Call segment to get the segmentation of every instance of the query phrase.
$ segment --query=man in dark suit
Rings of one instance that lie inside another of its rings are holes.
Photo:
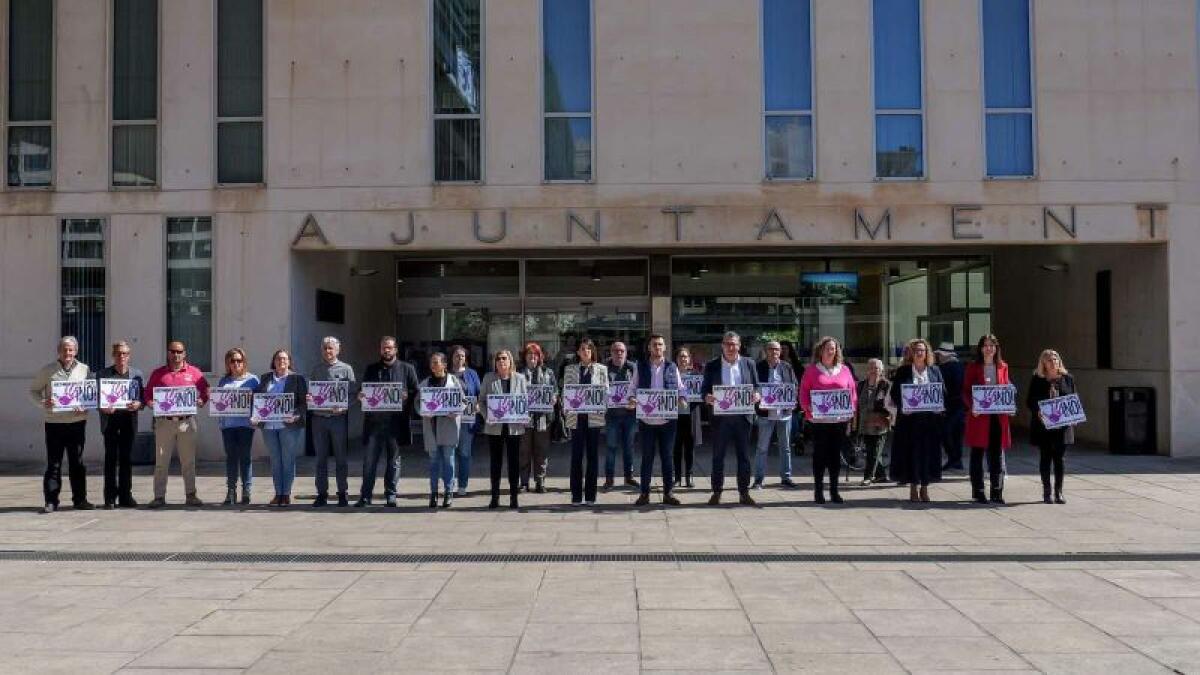
[[[726,452],[731,444],[737,453],[737,483],[740,503],[752,506],[756,504],[749,493],[751,475],[750,444],[751,431],[756,415],[752,413],[746,415],[714,415],[712,419],[714,430],[714,451],[712,461],[712,494],[708,504],[719,504],[724,482],[724,461]],[[756,389],[752,399],[756,405],[759,399],[757,370],[753,361],[740,355],[741,340],[737,333],[730,331],[722,337],[722,356],[707,363],[704,370],[702,390],[706,402],[711,406],[714,402],[713,389],[714,385],[753,385]]]
[[[395,337],[387,336],[382,339],[380,345],[380,360],[367,366],[363,376],[362,382],[403,382],[406,397],[403,411],[393,412],[374,412],[364,414],[363,439],[365,449],[361,492],[357,507],[370,505],[376,477],[377,464],[382,454],[387,457],[384,477],[386,504],[390,507],[396,507],[396,496],[400,470],[400,447],[411,444],[412,440],[409,421],[418,396],[418,377],[413,365],[397,358],[397,343]]]

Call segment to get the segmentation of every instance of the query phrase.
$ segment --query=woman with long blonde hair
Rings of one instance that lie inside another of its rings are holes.
[[[1062,492],[1065,471],[1064,464],[1065,451],[1074,443],[1074,428],[1047,429],[1040,413],[1039,403],[1044,400],[1076,393],[1074,382],[1058,352],[1052,349],[1045,349],[1040,355],[1028,389],[1026,405],[1033,415],[1030,429],[1032,441],[1038,446],[1040,454],[1040,470],[1043,487],[1043,502],[1048,503],[1066,504]],[[1051,467],[1054,475],[1053,498],[1051,492]]]
[[[904,363],[897,369],[892,385],[890,396],[898,412],[893,448],[893,455],[905,455],[908,460],[909,502],[930,502],[928,486],[932,482],[940,479],[942,429],[944,417],[944,412],[907,412],[901,396],[905,384],[945,384],[939,368],[933,362],[933,351],[928,341],[922,338],[915,338],[907,344]]]

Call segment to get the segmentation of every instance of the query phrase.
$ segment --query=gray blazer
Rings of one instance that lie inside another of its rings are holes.
[[[460,420],[460,415],[453,415],[449,416],[429,417],[421,417],[423,445],[426,452],[432,457],[436,450],[436,446],[457,446],[459,438]],[[446,388],[456,388],[462,390],[462,384],[454,375],[447,373]],[[420,387],[430,386],[429,377],[419,383]]]
[[[590,384],[608,386],[608,372],[606,366],[600,363],[595,362],[591,363],[591,379]],[[580,365],[575,362],[564,367],[562,384],[580,384]],[[605,424],[605,413],[588,413],[587,418],[589,428],[603,428]],[[564,407],[564,415],[567,428],[572,430],[576,429],[578,421],[578,414],[572,411],[567,411]]]
[[[486,409],[486,397],[490,394],[504,394],[503,382],[493,371],[486,374],[483,379],[480,387],[479,402],[480,408],[484,413],[485,423],[487,418]],[[511,385],[509,393],[514,394],[528,394],[528,379],[522,374],[513,370],[511,377]],[[487,423],[484,427],[484,435],[501,435],[503,425]],[[508,424],[510,434],[520,435],[524,433],[526,425],[516,424]]]

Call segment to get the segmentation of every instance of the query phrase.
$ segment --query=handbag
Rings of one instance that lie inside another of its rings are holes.
[[[555,443],[564,443],[571,441],[571,431],[568,427],[566,422],[565,415],[562,408],[561,401],[555,403],[552,419],[550,423],[550,433],[551,441]]]

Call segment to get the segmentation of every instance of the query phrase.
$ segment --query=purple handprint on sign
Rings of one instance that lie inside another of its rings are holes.
[[[314,394],[313,399],[314,403],[318,406],[323,405],[326,400],[327,400],[327,396],[323,394]]]
[[[431,412],[435,412],[440,408],[440,404],[435,400],[429,400],[425,402],[425,407],[427,411]]]
[[[379,405],[383,398],[381,389],[373,389],[371,394],[366,397],[365,401],[371,408],[376,407]]]
[[[115,393],[110,393],[106,395],[106,399],[110,404],[115,402],[121,398],[121,396]]]
[[[577,409],[581,407],[584,401],[584,396],[582,390],[576,390],[575,393],[567,398],[569,407],[573,409]]]
[[[644,413],[648,415],[654,413],[657,407],[654,403],[648,403],[650,402],[641,404]]]
[[[161,399],[159,402],[159,408],[161,411],[168,412],[174,407],[172,403],[169,399]]]
[[[223,412],[230,407],[228,402],[222,399],[214,398],[212,402],[214,408],[219,412]]]
[[[815,406],[818,412],[822,414],[828,413],[832,407],[832,403],[827,399],[823,400]]]
[[[258,409],[258,416],[264,418],[270,415],[271,411],[271,406],[267,405]]]

